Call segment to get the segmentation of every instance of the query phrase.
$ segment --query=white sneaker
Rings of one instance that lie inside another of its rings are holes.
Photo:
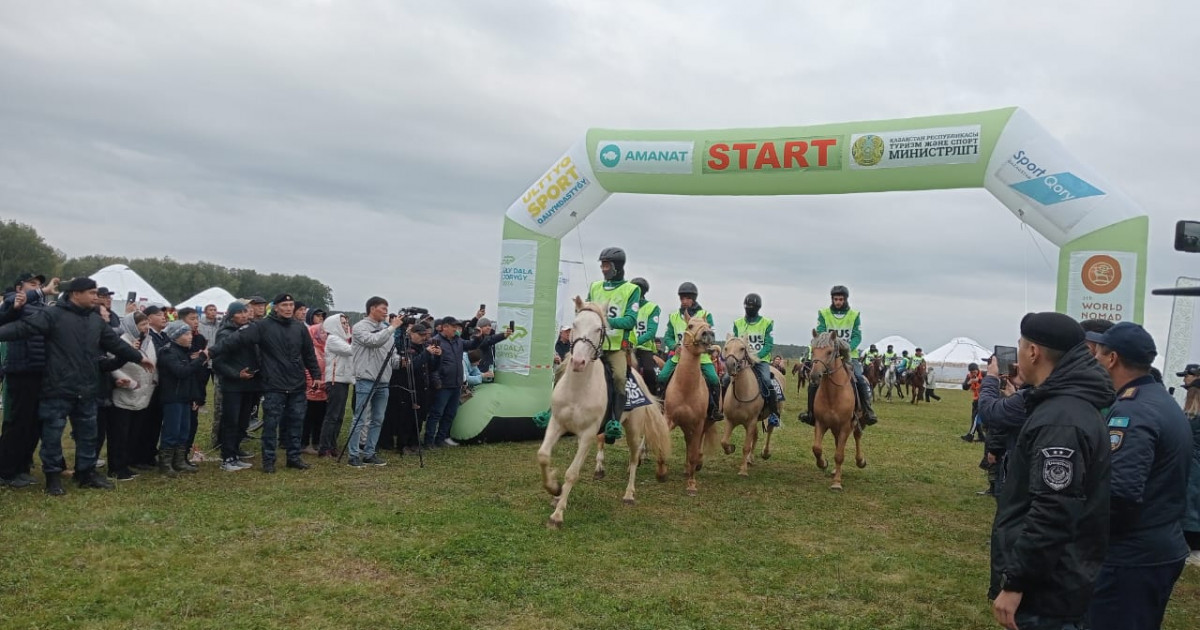
[[[1194,566],[1200,566],[1200,550],[1196,551],[1191,551],[1189,555],[1186,560],[1186,564]]]
[[[106,465],[106,460],[102,458],[98,458],[96,461],[95,466],[96,469],[104,468]]]
[[[224,460],[221,466],[221,470],[228,472],[234,472],[242,470],[249,467],[249,465],[235,458]]]
[[[460,444],[449,438],[447,438],[441,443],[445,446],[452,447],[456,447],[460,445]]]

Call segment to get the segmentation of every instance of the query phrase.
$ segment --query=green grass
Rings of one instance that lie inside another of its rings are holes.
[[[573,492],[561,532],[544,527],[552,508],[540,484],[533,443],[488,445],[433,452],[419,469],[415,457],[391,457],[389,467],[357,470],[313,458],[311,471],[223,473],[210,461],[196,474],[170,480],[148,473],[109,492],[69,489],[66,498],[46,498],[38,488],[0,493],[0,628],[598,628],[815,628],[994,628],[986,598],[991,499],[974,494],[986,483],[977,466],[981,447],[962,443],[970,402],[965,392],[942,392],[945,400],[932,406],[879,403],[881,422],[866,435],[868,469],[847,468],[841,494],[829,491],[830,477],[814,468],[810,430],[793,419],[799,405],[794,394],[768,461],[758,460],[748,480],[737,477],[737,455],[707,457],[696,499],[684,495],[681,435],[676,431],[670,481],[658,485],[648,464],[641,469],[637,507],[621,505],[627,452],[609,449],[607,480],[592,482],[589,472]],[[1175,590],[1164,628],[1193,628],[1200,615],[1200,570],[1189,566]],[[567,438],[556,449],[556,465],[564,469],[575,442]]]

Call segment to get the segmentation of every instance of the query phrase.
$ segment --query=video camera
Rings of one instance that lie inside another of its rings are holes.
[[[1177,221],[1176,226],[1174,248],[1177,251],[1191,253],[1200,253],[1200,221]],[[1172,287],[1174,288],[1156,289],[1152,290],[1152,294],[1157,295],[1186,296],[1200,296],[1200,287]]]
[[[402,325],[407,326],[416,322],[419,316],[425,315],[429,313],[429,309],[413,306],[403,308],[398,311],[397,315],[402,318]]]

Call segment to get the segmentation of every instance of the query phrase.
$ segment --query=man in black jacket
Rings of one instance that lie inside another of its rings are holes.
[[[475,336],[483,339],[476,348],[481,353],[478,369],[485,374],[485,382],[493,379],[488,374],[493,372],[495,361],[495,345],[508,337],[503,333],[493,335],[493,322],[486,318],[478,318],[477,323],[478,328]]]
[[[263,395],[262,473],[275,473],[277,426],[283,429],[280,435],[287,451],[287,467],[303,470],[310,466],[301,458],[300,435],[307,404],[305,369],[315,382],[321,382],[323,376],[315,356],[312,339],[303,322],[294,319],[294,299],[287,293],[275,297],[273,313],[257,323],[222,337],[210,350],[210,356],[217,357],[240,346],[257,346],[260,353]]]
[[[1010,630],[1068,629],[1084,619],[1107,547],[1109,528],[1109,440],[1100,411],[1113,397],[1111,382],[1084,345],[1084,332],[1077,322],[1063,314],[1049,312],[1026,315],[1021,322],[1018,361],[1020,377],[1033,387],[1024,399],[1029,416],[1009,456],[1009,476],[1000,495],[992,535],[992,583],[989,591],[996,620]]]
[[[42,383],[45,367],[45,340],[40,334],[10,343],[4,366],[10,405],[5,411],[2,432],[0,436],[0,484],[20,488],[37,483],[30,473],[31,461],[41,433],[38,411]],[[42,289],[46,280],[44,276],[26,272],[20,274],[14,284],[14,291],[6,294],[0,306],[0,325],[31,317],[45,308]],[[53,295],[57,292],[58,278],[45,287],[45,293]]]
[[[69,297],[31,316],[0,327],[0,341],[11,341],[40,335],[44,337],[46,350],[46,369],[40,395],[39,415],[42,425],[41,459],[46,477],[46,493],[62,496],[61,473],[66,468],[60,439],[69,417],[76,443],[75,464],[75,480],[80,487],[111,489],[112,484],[94,471],[97,457],[96,392],[99,368],[98,359],[103,350],[126,362],[135,362],[152,371],[155,366],[122,340],[95,311],[97,283],[89,278],[76,278],[66,288]]]
[[[460,324],[454,317],[447,316],[439,323],[437,335],[432,338],[430,376],[431,388],[434,392],[432,404],[427,418],[423,442],[426,449],[459,445],[448,436],[459,406],[461,389],[464,382],[463,353],[476,348],[484,341],[482,337],[465,340],[458,336]],[[501,334],[507,336],[510,331]]]
[[[251,412],[257,398],[255,394],[261,390],[260,370],[257,351],[253,346],[244,345],[230,348],[223,354],[214,357],[212,362],[223,401],[218,422],[223,471],[235,472],[252,466],[239,458],[239,446],[242,435],[248,425]],[[250,314],[245,304],[235,300],[228,307],[226,315],[213,340],[214,347],[228,336],[247,326],[250,320]]]

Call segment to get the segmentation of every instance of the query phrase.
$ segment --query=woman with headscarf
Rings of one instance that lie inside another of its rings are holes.
[[[306,373],[306,395],[307,405],[300,439],[301,453],[319,455],[319,450],[322,425],[326,413],[328,397],[324,382],[315,381]],[[314,351],[321,373],[325,373],[325,354],[326,340],[329,334],[323,327],[325,312],[319,309],[312,313],[313,323],[307,327],[313,342]]]
[[[349,388],[354,379],[352,362],[351,329],[347,315],[334,313],[323,322],[324,340],[324,379],[327,398],[327,405],[320,435],[319,456],[336,458],[339,454],[337,448],[337,442],[344,418]]]
[[[149,372],[139,364],[128,363],[119,370],[112,372],[115,381],[128,380],[127,386],[114,389],[112,398],[114,406],[114,411],[108,431],[108,476],[120,481],[129,480],[137,476],[130,467],[130,436],[132,427],[141,421],[150,403],[158,381],[155,373]],[[121,316],[119,332],[123,341],[139,351],[150,363],[157,363],[156,346],[148,339],[149,323],[147,316],[139,310]]]

